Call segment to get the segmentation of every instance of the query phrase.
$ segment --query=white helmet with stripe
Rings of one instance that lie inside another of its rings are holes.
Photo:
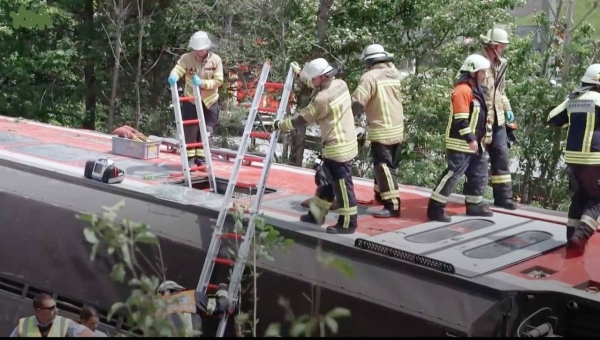
[[[596,63],[589,66],[586,70],[582,78],[581,77],[581,82],[586,83],[598,85],[600,85],[600,64]]]
[[[305,78],[312,79],[327,74],[333,71],[334,69],[329,63],[329,62],[322,58],[318,58],[306,63],[305,64],[301,72],[307,77]]]
[[[485,70],[490,68],[491,64],[489,60],[481,55],[477,54],[472,54],[467,57],[464,61],[459,71],[465,71],[470,73],[474,73],[481,70]]]

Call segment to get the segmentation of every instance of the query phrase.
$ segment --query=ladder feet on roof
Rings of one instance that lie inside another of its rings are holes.
[[[215,337],[223,337],[229,314],[233,313],[240,297],[241,283],[248,256],[250,252],[250,246],[255,234],[255,228],[254,221],[257,216],[265,189],[266,182],[279,137],[279,130],[269,133],[260,133],[252,131],[262,95],[265,88],[274,88],[283,89],[282,97],[279,108],[271,111],[276,113],[276,119],[281,119],[285,113],[294,80],[294,74],[292,68],[289,69],[285,84],[268,83],[267,79],[271,66],[267,61],[263,66],[245,128],[230,176],[228,184],[201,274],[196,290],[205,293],[216,290],[217,286],[209,282],[213,281],[214,266],[218,264],[233,267],[228,288],[228,294],[230,301],[229,313],[222,316]],[[232,209],[237,210],[237,206],[231,207],[231,202],[236,188],[242,188],[247,189],[250,196],[254,196],[251,200],[251,208],[243,210],[245,214],[249,214],[244,235],[223,231],[226,217]],[[238,175],[243,161],[257,161],[263,163],[260,180],[257,184],[238,182]],[[265,138],[270,138],[269,149],[264,158],[246,154],[249,140],[251,136],[261,136]],[[219,256],[223,239],[242,240],[234,260],[226,259]],[[234,156],[221,151],[230,158]]]

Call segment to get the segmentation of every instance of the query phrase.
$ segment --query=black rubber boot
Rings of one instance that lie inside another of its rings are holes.
[[[499,201],[495,201],[494,205],[501,208],[509,210],[516,210],[517,208],[517,204],[511,199],[505,199],[507,200]]]
[[[430,199],[428,206],[427,213],[427,217],[430,221],[447,222],[451,222],[451,218],[445,213],[445,209],[446,205]]]
[[[586,225],[579,225],[575,231],[568,241],[568,247],[573,249],[577,249],[584,250],[586,243],[589,239],[594,234],[594,230]]]
[[[493,212],[491,210],[490,211],[488,206],[483,203],[473,204],[466,203],[466,215],[471,216],[489,217],[493,216]]]
[[[190,169],[196,166],[196,157],[188,157],[188,165]]]
[[[368,213],[372,216],[376,218],[396,218],[400,217],[400,211],[398,210],[394,210],[386,208],[384,208],[380,210],[368,210],[370,211]]]
[[[310,212],[309,212],[305,214],[300,216],[300,221],[315,224],[319,224]]]
[[[204,157],[197,157],[195,161],[195,163],[198,167],[199,166],[205,165],[206,162]]]
[[[336,225],[334,226],[328,226],[326,230],[327,233],[332,234],[352,234],[355,232],[356,228],[341,228]]]
[[[384,202],[381,197],[381,194],[379,192],[375,192],[374,197],[374,203],[377,204],[383,204]]]
[[[576,227],[571,226],[567,226],[566,229],[566,237],[567,241],[569,241],[573,235],[576,229]]]

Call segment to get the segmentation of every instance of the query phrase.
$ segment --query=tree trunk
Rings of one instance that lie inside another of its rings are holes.
[[[140,90],[142,74],[142,47],[144,31],[144,16],[143,12],[144,0],[136,0],[137,5],[139,21],[138,48],[138,61],[137,65],[135,86],[136,96],[136,102],[135,125],[135,129],[139,131],[139,127],[141,118],[141,101]]]
[[[327,31],[328,21],[333,0],[321,0],[317,17],[317,44],[313,47],[311,59],[319,58],[324,50],[325,39]],[[298,129],[298,133],[292,133],[292,142],[290,155],[288,164],[296,166],[302,166],[304,155],[304,149],[306,137],[306,126]],[[298,97],[298,107],[304,107],[310,100],[312,90],[304,86],[303,87]]]
[[[570,54],[570,44],[573,27],[573,14],[574,0],[569,0],[567,5],[566,26],[564,39],[563,46],[563,56],[562,77],[562,81],[566,82],[569,74],[570,62],[571,55]]]
[[[120,69],[121,43],[124,15],[123,4],[123,0],[118,0],[118,7],[114,8],[115,14],[115,21],[116,25],[115,30],[114,58],[111,93],[109,105],[109,112],[107,129],[109,133],[114,129],[114,118],[116,107],[117,93],[119,88],[118,84]]]
[[[94,8],[94,0],[86,0],[84,5],[82,29],[84,33],[84,37],[82,40],[86,43],[83,49],[85,54],[84,59],[84,71],[85,93],[85,112],[82,124],[82,129],[95,130],[96,126],[96,110],[97,96],[95,88],[96,83],[95,70],[95,63],[92,48],[90,45],[95,44]]]

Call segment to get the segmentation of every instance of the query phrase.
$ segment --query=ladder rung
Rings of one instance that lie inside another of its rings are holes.
[[[284,83],[278,83],[266,82],[264,85],[265,88],[276,89],[283,89],[284,87]]]
[[[192,125],[197,124],[199,123],[199,119],[193,119],[189,120],[186,120],[181,123],[184,125]]]
[[[276,108],[259,107],[258,110],[260,112],[273,113],[277,113],[278,109]]]
[[[207,287],[207,289],[211,289],[216,290],[218,289],[218,285],[212,284],[208,284]]]
[[[207,166],[205,165],[198,165],[200,166],[195,166],[190,168],[190,171],[202,171],[207,169]]]
[[[250,135],[251,138],[259,138],[268,139],[271,137],[271,133],[265,132],[251,132]]]
[[[214,262],[220,264],[228,265],[231,266],[235,265],[235,261],[229,259],[219,258],[215,258]]]
[[[198,148],[203,146],[204,145],[200,142],[196,143],[192,143],[186,144],[186,148],[188,149],[193,148]]]
[[[181,97],[179,98],[180,102],[194,102],[195,98],[196,97],[190,96],[192,97]]]
[[[192,170],[190,171],[194,173],[193,174],[192,178],[207,177],[208,175],[208,173],[196,170]],[[172,178],[177,178],[182,177],[185,175],[182,173],[174,173],[170,174],[171,179]]]
[[[242,234],[232,233],[224,233],[219,236],[223,239],[235,239],[242,240],[244,236]]]

